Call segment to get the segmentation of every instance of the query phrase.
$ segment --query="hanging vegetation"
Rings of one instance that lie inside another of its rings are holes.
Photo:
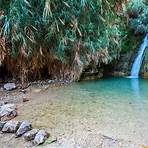
[[[6,65],[7,69],[12,73],[13,77],[17,78],[23,82],[29,79],[41,78],[45,72],[48,73],[48,76],[54,79],[58,79],[79,80],[81,74],[84,69],[91,65],[96,68],[98,68],[100,64],[107,64],[119,57],[121,49],[121,39],[125,34],[125,18],[122,11],[123,1],[121,0],[113,1],[115,0],[66,0],[68,1],[60,0],[21,0],[0,0],[0,64]]]
[[[131,30],[134,31],[135,34],[138,35],[142,35],[148,32],[148,1],[146,0],[131,0],[128,5],[128,9],[127,11],[129,18],[129,25]]]

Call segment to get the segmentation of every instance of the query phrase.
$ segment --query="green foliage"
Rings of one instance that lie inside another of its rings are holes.
[[[129,2],[128,9],[130,11],[128,11],[130,19],[129,20],[130,24],[130,28],[134,30],[136,34],[141,33],[146,33],[148,30],[148,5],[147,0],[132,0]]]
[[[121,49],[121,39],[126,33],[124,30],[125,26],[122,22],[124,21],[124,17],[121,11],[117,12],[115,8],[122,5],[122,1],[120,0],[116,1],[112,0],[108,1],[104,0],[66,0],[68,1],[60,0],[33,0],[0,0],[0,10],[5,12],[0,17],[2,26],[0,26],[1,38],[5,38],[7,42],[6,48],[10,50],[12,57],[18,57],[20,53],[25,58],[25,62],[31,60],[35,53],[39,53],[39,56],[47,58],[48,54],[55,56],[60,60],[65,63],[74,63],[77,59],[77,63],[85,63],[89,62],[88,59],[88,55],[97,55],[97,62],[106,64],[110,62],[114,59],[118,57]]]
[[[139,46],[139,42],[140,44],[141,42],[143,38],[144,37],[138,36],[134,36],[132,31],[129,29],[128,28],[128,32],[126,37],[124,39],[123,37],[122,44],[122,51],[120,52],[124,53],[128,53],[132,51],[133,51],[137,52],[136,51]]]

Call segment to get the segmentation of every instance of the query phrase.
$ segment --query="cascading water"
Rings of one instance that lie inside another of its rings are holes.
[[[131,72],[131,76],[129,77],[134,78],[138,78],[139,76],[139,74],[142,62],[144,57],[144,53],[146,49],[148,46],[148,34],[147,34],[144,39],[143,42],[140,47],[136,58],[133,64]]]

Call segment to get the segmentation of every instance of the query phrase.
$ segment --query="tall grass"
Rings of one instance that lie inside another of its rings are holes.
[[[123,1],[121,0],[116,1],[112,0],[46,0],[8,0],[0,0],[0,37],[0,62],[5,64],[9,70],[10,70],[14,77],[22,78],[24,82],[27,78],[31,78],[34,74],[34,78],[41,77],[43,69],[47,69],[50,77],[60,79],[60,78],[67,79],[78,80],[84,68],[93,63],[96,67],[101,64],[107,64],[118,57],[121,50],[121,38],[125,34],[124,30],[125,26],[124,21],[124,15],[122,12],[122,7]]]

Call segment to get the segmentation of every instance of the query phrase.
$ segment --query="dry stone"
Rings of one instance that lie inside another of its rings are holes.
[[[49,134],[44,130],[39,130],[35,137],[34,141],[32,142],[36,145],[39,145],[44,143],[45,141],[49,136]]]
[[[27,142],[28,141],[34,140],[36,134],[38,133],[39,129],[33,129],[24,134],[24,138]]]
[[[27,132],[32,129],[32,127],[31,123],[27,121],[23,121],[20,125],[20,126],[16,133],[16,137],[20,137],[21,136]]]
[[[16,87],[15,83],[8,83],[4,85],[4,89],[8,91],[16,89]]]
[[[0,121],[0,132],[6,123],[6,121]]]
[[[12,119],[16,117],[17,115],[17,109],[16,105],[12,104],[4,104],[6,105],[2,105],[0,108],[0,120],[3,121],[7,121]]]
[[[4,126],[2,130],[3,133],[14,133],[18,130],[20,123],[19,121],[8,121]]]

